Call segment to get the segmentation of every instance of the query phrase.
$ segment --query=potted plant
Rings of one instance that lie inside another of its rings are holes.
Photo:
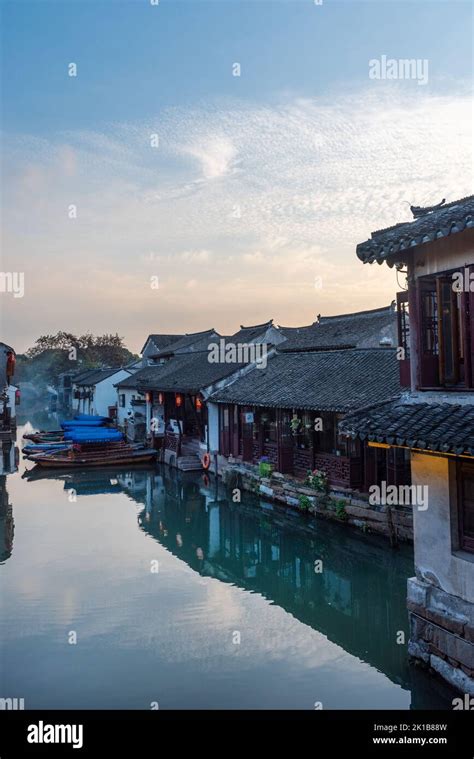
[[[299,418],[295,413],[290,421],[290,426],[291,430],[294,435],[298,434],[300,428],[301,422]]]

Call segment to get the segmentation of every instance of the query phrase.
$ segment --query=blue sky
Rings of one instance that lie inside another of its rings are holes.
[[[24,350],[41,331],[118,331],[137,350],[148,332],[197,330],[212,326],[226,333],[273,316],[278,324],[306,324],[317,315],[387,304],[397,291],[393,273],[357,263],[354,247],[374,229],[407,219],[408,202],[427,203],[472,193],[472,8],[469,2],[383,2],[287,0],[161,0],[156,7],[147,0],[28,2],[2,2],[2,126],[5,155],[2,174],[4,270],[25,272],[25,297],[19,300],[2,294],[9,329],[5,339]],[[425,86],[412,79],[393,81],[368,79],[369,60],[382,57],[428,60],[429,78]],[[77,63],[77,77],[68,77],[67,66]],[[69,205],[77,205],[77,219],[68,218]],[[149,147],[151,134],[159,135],[159,147]],[[150,277],[159,277],[159,290],[150,289]],[[233,77],[232,65],[239,62],[242,75]]]

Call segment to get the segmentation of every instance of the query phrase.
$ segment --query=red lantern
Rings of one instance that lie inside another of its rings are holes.
[[[7,351],[6,373],[8,380],[13,376],[15,372],[16,356],[12,351]]]
[[[178,408],[182,406],[182,404],[183,400],[181,395],[180,394],[176,394],[175,397],[175,401],[177,409]]]
[[[164,393],[160,392],[158,394],[158,403],[159,405],[163,405],[163,394]]]
[[[202,402],[200,398],[201,397],[196,397],[196,408],[197,410],[201,410],[202,406]]]
[[[150,392],[146,392],[145,396],[146,400],[147,403],[151,403],[152,398],[152,394]]]

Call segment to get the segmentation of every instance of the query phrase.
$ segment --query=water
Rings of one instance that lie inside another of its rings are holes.
[[[402,632],[408,641],[408,623],[405,603],[406,579],[413,574],[413,554],[408,545],[391,552],[386,541],[337,525],[300,516],[243,493],[242,504],[236,504],[212,477],[208,485],[200,474],[183,474],[164,468],[53,473],[38,472],[28,463],[5,481],[14,523],[2,521],[7,542],[0,533],[0,697],[25,698],[25,708],[150,709],[153,703],[161,708],[286,708],[313,709],[318,701],[326,709],[451,708],[452,693],[445,685],[407,664],[406,644],[396,643]],[[323,561],[321,574],[314,571],[317,560]]]

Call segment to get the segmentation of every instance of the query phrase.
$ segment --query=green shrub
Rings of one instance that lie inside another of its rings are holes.
[[[299,508],[303,511],[308,511],[312,504],[308,496],[304,495],[300,495],[299,498]]]
[[[341,520],[346,520],[348,517],[346,510],[346,505],[344,501],[342,500],[338,500],[335,505],[335,513],[337,518]]]
[[[259,473],[260,477],[266,477],[264,478],[270,477],[273,471],[273,465],[266,458],[262,458],[259,463]]]

